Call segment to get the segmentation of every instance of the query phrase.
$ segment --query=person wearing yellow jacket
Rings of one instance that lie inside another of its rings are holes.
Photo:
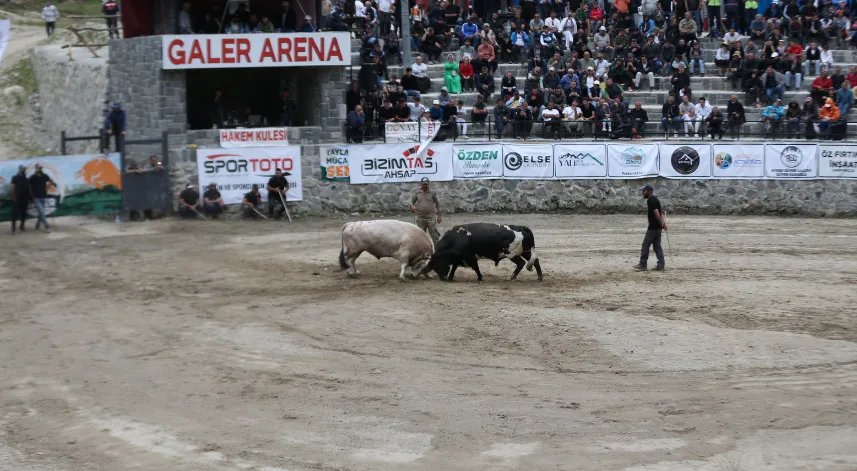
[[[759,10],[759,2],[756,0],[744,0],[744,31],[749,33],[750,25],[756,17]]]
[[[828,128],[834,123],[839,120],[840,113],[832,98],[828,98],[819,112],[819,130],[822,135],[826,135]]]

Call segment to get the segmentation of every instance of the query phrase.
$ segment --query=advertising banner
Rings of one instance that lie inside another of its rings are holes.
[[[817,144],[766,144],[765,149],[765,176],[771,178],[811,178],[816,177],[818,168],[816,158]]]
[[[764,162],[765,148],[764,144],[718,144],[712,144],[712,173],[715,178],[757,179],[764,177]]]
[[[530,178],[539,179],[553,179],[553,146],[549,144],[535,145],[513,144],[503,144],[503,170],[505,178],[516,179],[526,179]]]
[[[245,194],[250,191],[253,184],[258,184],[263,200],[267,200],[266,184],[278,167],[291,185],[286,195],[287,202],[302,200],[301,163],[301,146],[265,148],[261,147],[230,149],[201,149],[197,151],[197,159],[200,193],[201,195],[210,183],[215,183],[223,199],[226,204],[239,204]]]
[[[669,178],[707,178],[711,176],[711,144],[705,144],[687,143],[669,144],[662,143],[659,150],[660,160],[660,175]]]
[[[824,144],[819,146],[819,160],[818,165],[820,177],[833,178],[857,178],[857,145],[840,145]]]
[[[120,155],[116,153],[101,155],[82,155],[47,157],[19,160],[0,161],[0,220],[6,221],[12,218],[12,179],[18,172],[19,165],[25,165],[28,178],[34,174],[36,163],[42,165],[42,170],[54,183],[48,185],[48,197],[45,214],[56,216],[105,214],[123,211],[122,184]],[[37,215],[36,208],[31,204],[28,212],[31,217]]]
[[[348,146],[349,154],[350,180],[352,184],[384,183],[391,182],[418,182],[425,176],[431,181],[449,181],[453,179],[452,156],[453,145],[449,143],[432,144],[426,149],[421,149],[419,144],[389,144]]]
[[[271,127],[267,128],[239,129],[220,129],[220,144],[222,148],[259,147],[288,146],[287,132],[287,128],[283,127]]]
[[[348,32],[297,33],[277,34],[182,35],[162,35],[162,69],[196,69],[317,66],[348,66],[351,62],[351,44]]]
[[[6,19],[0,21],[0,64],[2,61],[6,47],[8,43],[10,31],[10,20]]]
[[[322,180],[327,181],[349,181],[349,164],[348,160],[349,146],[329,146],[320,148],[321,172]]]
[[[482,143],[484,144],[464,145],[453,145],[453,176],[457,179],[496,179],[503,178],[503,160],[502,145],[499,143]]]
[[[607,149],[605,144],[556,144],[554,148],[554,174],[556,178],[607,178]]]
[[[387,143],[418,143],[432,140],[440,128],[441,123],[437,121],[424,121],[420,122],[411,122],[385,123],[385,138]]]
[[[658,144],[647,144],[635,143],[633,144],[608,144],[608,176],[616,178],[622,178],[629,179],[653,177],[658,175]]]

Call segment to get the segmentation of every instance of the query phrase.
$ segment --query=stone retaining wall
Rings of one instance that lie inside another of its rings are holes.
[[[645,207],[637,189],[645,183],[653,185],[667,212],[713,215],[798,215],[816,217],[857,216],[857,182],[844,180],[785,181],[779,180],[687,180],[655,178],[643,180],[471,180],[432,183],[445,212],[551,212],[556,211],[595,214],[644,212]],[[417,187],[417,183],[403,184],[354,185],[348,183],[322,181],[318,141],[321,130],[316,128],[299,128],[290,135],[292,142],[302,144],[303,201],[289,204],[293,214],[324,215],[334,212],[397,213],[407,210],[410,196]],[[170,171],[176,195],[186,182],[198,183],[195,151],[186,149]]]
[[[49,142],[39,143],[59,154],[61,133],[64,129],[69,137],[96,134],[103,120],[108,86],[108,66],[105,58],[93,58],[87,49],[79,48],[74,51],[75,60],[69,61],[68,52],[57,45],[37,47],[31,54],[34,71],[39,88],[42,124],[49,138]],[[68,154],[78,154],[99,152],[99,141],[69,143],[67,149]],[[107,55],[107,49],[100,49],[98,54]]]

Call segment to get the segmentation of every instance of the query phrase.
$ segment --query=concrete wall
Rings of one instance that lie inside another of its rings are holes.
[[[791,181],[773,180],[677,180],[655,178],[644,180],[475,180],[432,183],[433,189],[438,192],[443,210],[447,212],[480,212],[487,211],[520,212],[562,211],[590,214],[625,213],[641,213],[645,207],[637,190],[645,183],[652,183],[667,212],[685,214],[732,215],[797,215],[817,217],[857,216],[857,182],[844,180]],[[403,184],[354,185],[347,183],[321,181],[318,139],[321,129],[301,128],[299,134],[289,136],[293,143],[302,145],[303,201],[290,206],[295,214],[324,215],[336,212],[400,213],[407,210],[410,196],[417,187],[417,183]],[[195,151],[188,150],[181,153],[171,173],[177,195],[185,181],[197,182]]]
[[[33,50],[31,57],[35,74],[39,87],[41,114],[48,141],[41,144],[59,154],[61,133],[64,129],[69,137],[95,134],[100,129],[103,119],[108,87],[108,66],[106,58],[93,58],[89,51],[82,48],[76,48],[73,56],[75,60],[69,61],[68,52],[57,45],[39,47]],[[99,141],[69,143],[67,152],[71,154],[97,152],[99,148]],[[103,55],[108,54],[104,48],[98,52]]]

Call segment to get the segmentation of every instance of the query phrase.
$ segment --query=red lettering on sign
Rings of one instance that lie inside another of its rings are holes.
[[[237,61],[235,62],[241,63],[241,59],[243,56],[247,63],[252,63],[250,57],[251,41],[247,38],[239,38],[237,41]]]
[[[343,61],[343,57],[338,42],[338,40],[334,37],[332,40],[327,56],[326,61],[330,61],[335,56],[339,61]]]
[[[206,42],[207,59],[207,63],[213,64],[217,64],[221,63],[221,57],[212,56],[213,48],[212,49],[211,39],[207,39]]]
[[[320,42],[316,41],[315,38],[311,38],[310,43],[310,49],[309,54],[311,61],[314,53],[319,60],[323,61],[325,60],[324,45],[324,38],[321,38]]]
[[[276,62],[277,60],[274,52],[273,47],[269,38],[266,38],[264,42],[263,50],[260,56],[259,62],[261,63],[268,59],[272,62]]]
[[[267,159],[264,159],[260,160],[260,170],[263,171],[270,171],[271,169],[271,161]]]
[[[278,62],[282,62],[284,61],[283,57],[285,56],[288,62],[292,62],[291,53],[291,48],[292,46],[290,38],[279,38],[278,43]]]
[[[185,52],[183,48],[184,43],[181,39],[176,39],[171,41],[168,47],[168,55],[169,59],[172,63],[177,65],[184,64],[185,58]]]
[[[303,37],[299,37],[294,39],[295,62],[305,62],[308,60],[306,54],[306,46],[307,38]]]
[[[194,40],[188,60],[188,64],[192,64],[194,60],[198,60],[202,63],[205,63],[205,58],[202,51],[198,40]]]
[[[235,38],[225,38],[221,40],[221,42],[223,63],[228,64],[235,63],[234,50]]]

